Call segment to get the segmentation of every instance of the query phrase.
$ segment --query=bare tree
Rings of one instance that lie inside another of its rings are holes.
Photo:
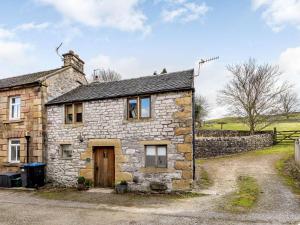
[[[295,92],[289,91],[291,92],[286,91],[288,92],[281,93],[280,98],[281,109],[283,113],[286,117],[288,119],[289,119],[289,115],[294,112],[296,112],[299,106],[299,101],[297,93]]]
[[[99,70],[95,70],[93,76],[93,80],[96,81],[101,82],[105,82],[116,81],[121,80],[121,75],[115,71],[110,69],[105,70],[103,69]]]
[[[195,121],[199,123],[201,125],[206,116],[207,118],[209,111],[209,106],[208,102],[206,98],[200,95],[197,95],[195,98]]]
[[[233,115],[241,117],[244,123],[248,125],[251,133],[253,133],[257,130],[261,130],[273,123],[276,118],[274,115],[278,115],[279,111],[280,95],[289,89],[288,83],[281,83],[280,80],[281,73],[278,66],[274,66],[269,64],[257,65],[255,59],[250,58],[248,61],[242,64],[232,65],[227,66],[228,71],[232,74],[232,78],[222,91],[218,97],[218,102],[223,105],[226,104]]]

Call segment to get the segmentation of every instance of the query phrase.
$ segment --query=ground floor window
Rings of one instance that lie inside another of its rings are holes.
[[[19,163],[20,161],[20,140],[18,139],[10,139],[9,142],[9,162],[14,163]]]
[[[148,145],[150,146],[145,146],[145,166],[148,167],[154,167],[163,168],[167,168],[167,146],[163,145]]]

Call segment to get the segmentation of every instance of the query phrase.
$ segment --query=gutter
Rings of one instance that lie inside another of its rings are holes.
[[[192,135],[193,139],[192,143],[193,147],[192,146],[193,150],[193,154],[192,152],[193,156],[193,180],[197,179],[196,178],[196,172],[195,155],[195,90],[193,90],[192,93]]]

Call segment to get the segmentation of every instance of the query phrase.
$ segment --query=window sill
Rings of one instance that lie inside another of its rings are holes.
[[[84,124],[82,123],[77,123],[73,124],[64,124],[64,127],[67,128],[72,128],[83,127]]]
[[[73,158],[59,158],[62,160],[73,160]]]
[[[142,118],[140,119],[128,119],[124,120],[125,125],[127,123],[134,123],[149,122],[154,121],[154,119],[152,118]]]
[[[176,170],[171,168],[166,168],[150,167],[142,167],[144,168],[141,168],[140,167],[139,172],[144,173],[169,173],[176,172]]]
[[[22,165],[24,163],[18,162],[8,162],[1,164],[5,167],[18,167]]]
[[[19,120],[11,120],[3,121],[4,124],[19,123],[23,123],[25,121],[21,119],[17,119]]]

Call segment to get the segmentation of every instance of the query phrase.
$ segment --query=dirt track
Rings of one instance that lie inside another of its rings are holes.
[[[0,224],[296,224],[300,223],[300,199],[291,192],[289,188],[283,185],[274,168],[274,162],[282,156],[277,154],[261,155],[259,156],[248,154],[231,157],[210,160],[206,160],[203,165],[214,180],[214,186],[205,192],[210,193],[210,195],[202,197],[180,200],[172,203],[162,204],[156,207],[114,206],[100,202],[96,204],[54,200],[48,200],[39,198],[33,193],[6,191],[0,190]],[[256,177],[263,192],[255,208],[247,214],[233,214],[224,212],[219,209],[218,205],[223,200],[223,196],[235,189],[235,178],[241,174],[247,174]]]

